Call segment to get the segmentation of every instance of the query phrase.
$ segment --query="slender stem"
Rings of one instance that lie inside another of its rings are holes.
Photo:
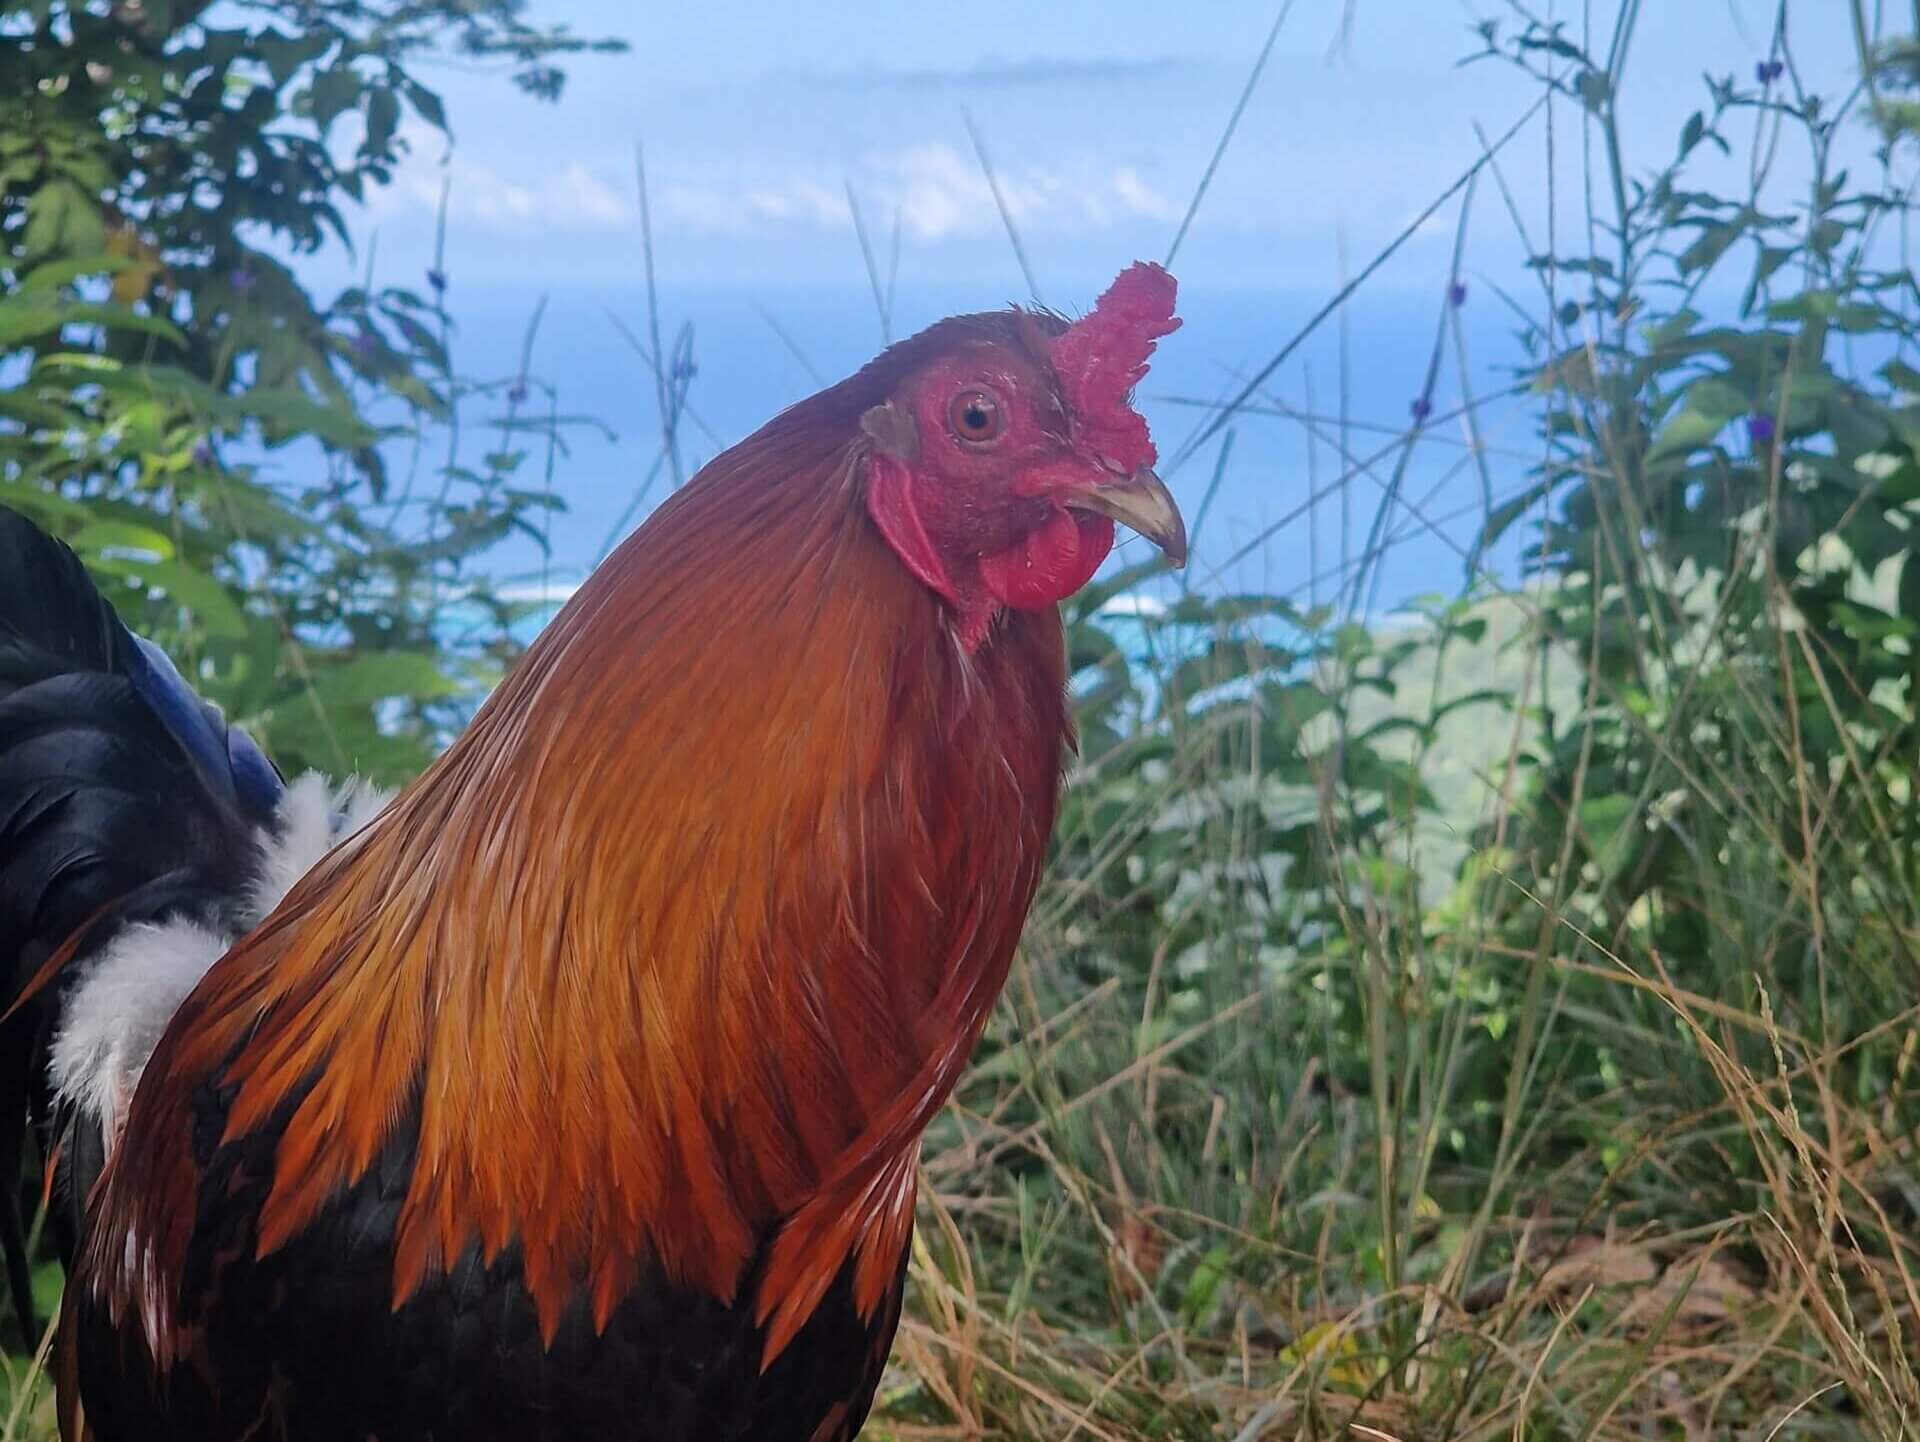
[[[642,144],[636,143],[636,169],[642,229],[643,251],[652,355],[658,363],[663,357],[660,333],[649,195]],[[655,371],[657,402],[659,409],[664,451],[671,474],[673,487],[677,490],[683,479],[678,445],[676,416],[670,400],[668,379],[664,365],[656,364]]]
[[[1036,303],[1044,305],[1037,283],[1022,240],[981,135],[969,110],[962,109],[962,118],[972,142],[1029,292]]]
[[[1167,251],[1164,264],[1170,268],[1255,91],[1263,71],[1295,0],[1283,0],[1279,10],[1220,138],[1212,154]]]

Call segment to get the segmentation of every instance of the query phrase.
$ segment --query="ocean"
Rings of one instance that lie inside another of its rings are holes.
[[[1526,360],[1513,310],[1471,287],[1444,333],[1434,382],[1428,387],[1444,305],[1444,276],[1430,295],[1361,293],[1349,307],[1344,372],[1338,319],[1329,317],[1225,427],[1194,448],[1220,401],[1238,390],[1296,336],[1326,296],[1275,291],[1183,289],[1181,330],[1163,341],[1137,399],[1153,428],[1166,477],[1196,534],[1185,584],[1203,592],[1277,592],[1306,605],[1348,600],[1355,567],[1390,488],[1400,500],[1383,526],[1384,552],[1357,601],[1368,612],[1462,587],[1487,507],[1523,489],[1541,454],[1537,402],[1508,394]],[[565,589],[672,488],[666,466],[647,484],[662,449],[655,379],[633,343],[650,344],[644,290],[640,286],[550,290],[529,352],[533,410],[551,405],[564,418],[549,482],[566,507],[547,522],[548,555],[525,535],[503,542],[484,564],[521,589]],[[659,294],[662,348],[693,366],[680,438],[684,475],[786,406],[865,363],[883,343],[876,303],[867,286],[797,289],[665,289]],[[516,374],[540,293],[502,288],[462,291],[448,292],[458,372],[503,382]],[[468,399],[461,413],[461,456],[467,465],[504,444],[531,448],[518,484],[537,489],[549,484],[544,442],[500,435],[505,390]],[[895,301],[889,332],[899,338],[949,313],[1003,302],[994,289],[904,289]],[[1511,582],[1525,538],[1518,529],[1479,560],[1481,572]],[[1145,558],[1144,543],[1132,539],[1116,549],[1115,566]],[[291,453],[267,459],[270,475],[298,462]],[[426,447],[422,464],[437,465],[446,437]],[[1413,426],[1424,394],[1427,422]]]

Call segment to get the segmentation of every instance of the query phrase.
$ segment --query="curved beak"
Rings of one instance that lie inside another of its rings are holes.
[[[1060,499],[1067,507],[1105,516],[1131,529],[1157,546],[1175,568],[1183,566],[1187,557],[1187,537],[1183,518],[1167,487],[1152,470],[1143,468],[1124,478],[1112,475],[1077,488]]]

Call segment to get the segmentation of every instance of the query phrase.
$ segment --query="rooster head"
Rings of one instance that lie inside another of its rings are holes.
[[[1175,330],[1175,280],[1157,264],[1137,263],[1122,273],[1088,313],[1073,323],[1043,312],[1021,310],[953,319],[896,348],[906,362],[886,401],[865,411],[860,425],[870,449],[866,464],[866,503],[873,520],[905,567],[953,608],[964,642],[975,647],[1000,609],[1037,610],[1054,605],[1086,585],[1112,548],[1116,520],[1155,543],[1176,566],[1185,562],[1185,524],[1166,486],[1153,472],[1157,451],[1131,397],[1159,338]]]

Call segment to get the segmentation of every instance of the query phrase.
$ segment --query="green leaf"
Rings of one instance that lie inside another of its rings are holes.
[[[1229,1277],[1231,1252],[1223,1242],[1212,1247],[1197,1261],[1182,1290],[1180,1311],[1190,1326],[1198,1326],[1213,1310],[1216,1298]]]
[[[444,133],[448,130],[443,104],[437,93],[410,79],[405,86],[407,98],[417,113],[428,123]]]
[[[1888,362],[1880,368],[1879,374],[1891,384],[1912,397],[1920,400],[1920,371],[1896,359]]]
[[[372,89],[368,95],[366,107],[366,134],[361,146],[361,154],[383,158],[390,153],[392,141],[399,117],[399,100],[392,88],[381,86]]]
[[[438,370],[447,369],[447,353],[436,334],[397,306],[383,306],[384,312],[413,348],[417,352]]]
[[[23,294],[0,301],[0,351],[49,335],[56,334],[68,325],[96,325],[108,330],[154,336],[185,345],[185,338],[168,320],[115,305],[52,299]]]
[[[1743,208],[1729,220],[1705,222],[1699,226],[1700,233],[1695,241],[1680,254],[1676,263],[1682,275],[1689,275],[1712,267],[1730,247],[1762,219],[1752,208]]]
[[[364,705],[390,698],[425,700],[453,696],[461,690],[460,684],[443,670],[439,661],[430,654],[400,651],[363,652],[342,665],[315,672],[316,689],[328,705]]]
[[[283,88],[298,72],[301,67],[317,59],[333,46],[335,35],[326,27],[316,27],[305,34],[288,37],[271,28],[252,37],[251,47],[258,58],[265,62],[277,90]]]
[[[1751,395],[1717,374],[1695,381],[1685,392],[1687,407],[1706,419],[1725,422],[1747,414],[1754,409]]]
[[[26,205],[27,220],[22,237],[24,255],[29,259],[65,255],[97,255],[104,249],[105,229],[98,202],[71,179],[62,178],[49,181],[32,194]]]
[[[41,372],[79,371],[116,377],[124,370],[119,361],[107,356],[73,353],[56,353],[38,357],[33,370],[37,374]]]
[[[324,136],[336,118],[357,103],[364,87],[363,79],[344,60],[314,75],[308,94],[312,116]]]
[[[0,503],[34,517],[51,531],[85,522],[92,513],[87,506],[53,491],[9,481],[0,481]]]
[[[1633,798],[1617,794],[1588,799],[1581,804],[1579,815],[1580,825],[1596,857],[1605,857],[1612,851],[1634,808]]]
[[[176,561],[157,561],[153,563],[129,563],[127,570],[151,586],[167,593],[167,598],[190,610],[210,635],[232,640],[246,635],[246,616],[221,584],[200,570]]]
[[[1475,542],[1473,554],[1476,558],[1505,534],[1512,525],[1549,495],[1558,483],[1555,479],[1537,480],[1520,493],[1496,505],[1488,515]]]
[[[1676,414],[1661,431],[1647,453],[1647,462],[1688,455],[1711,444],[1725,427],[1726,418],[1701,413],[1690,405]]]
[[[1523,50],[1544,50],[1557,56],[1586,65],[1587,58],[1584,52],[1557,34],[1519,36],[1515,43]]]
[[[291,387],[249,391],[223,404],[227,413],[262,421],[273,444],[300,435],[310,435],[336,447],[349,449],[370,446],[380,438],[380,432],[346,409],[321,402]]]
[[[1183,662],[1176,668],[1168,683],[1169,696],[1179,699],[1189,699],[1253,673],[1270,671],[1288,658],[1251,640],[1230,640],[1211,644],[1201,653]]]
[[[1753,274],[1750,279],[1740,307],[1742,315],[1750,314],[1761,290],[1776,272],[1798,253],[1796,248],[1789,246],[1777,247],[1761,246],[1758,254]]]
[[[176,552],[172,539],[158,530],[130,522],[98,521],[86,526],[69,540],[69,545],[84,557],[110,552],[134,553],[125,559],[130,563],[142,555],[157,562],[171,560]]]
[[[212,488],[215,497],[210,503],[217,508],[222,520],[231,523],[242,535],[259,539],[270,537],[313,537],[323,529],[315,520],[294,510],[276,494],[231,473],[221,474]]]
[[[93,257],[77,257],[59,261],[50,261],[34,267],[19,284],[15,286],[9,299],[33,295],[50,295],[79,279],[120,272],[136,263],[130,256],[101,254]]]
[[[1811,290],[1768,304],[1765,313],[1769,319],[1799,322],[1829,319],[1837,314],[1841,303],[1833,293],[1823,290]]]
[[[1683,128],[1679,145],[1679,158],[1684,158],[1699,142],[1705,132],[1705,117],[1701,111],[1696,110],[1690,115]]]
[[[1498,709],[1512,709],[1516,698],[1505,690],[1478,689],[1449,699],[1433,708],[1430,721],[1436,724],[1457,711],[1480,706],[1492,706]]]

